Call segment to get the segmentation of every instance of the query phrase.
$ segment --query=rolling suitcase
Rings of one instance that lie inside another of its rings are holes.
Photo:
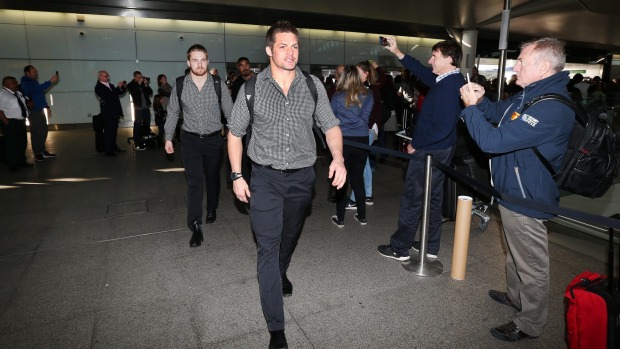
[[[564,297],[565,313],[565,340],[569,349],[616,349],[620,344],[620,293],[613,278],[614,270],[614,253],[613,246],[614,230],[609,229],[609,273],[610,277],[593,272],[585,271],[573,279],[566,289]]]

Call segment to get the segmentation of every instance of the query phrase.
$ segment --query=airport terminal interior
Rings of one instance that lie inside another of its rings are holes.
[[[331,2],[318,0],[308,3],[273,1],[258,8],[255,1],[147,1],[131,0],[53,1],[0,1],[0,45],[0,75],[22,77],[24,65],[36,65],[42,82],[58,71],[61,79],[45,94],[52,110],[46,149],[58,156],[35,162],[29,140],[26,155],[33,167],[11,172],[0,162],[0,348],[265,348],[269,338],[259,298],[256,265],[256,246],[247,207],[236,200],[226,180],[228,173],[223,165],[217,221],[202,226],[205,236],[201,247],[189,248],[190,232],[186,225],[186,180],[178,140],[174,156],[166,156],[163,147],[137,151],[127,140],[132,134],[133,103],[128,94],[120,97],[125,116],[120,122],[117,143],[124,151],[110,158],[96,151],[91,117],[100,111],[93,91],[99,70],[109,71],[112,83],[131,79],[135,69],[152,78],[165,73],[170,83],[186,69],[186,49],[199,42],[209,50],[210,68],[216,68],[223,78],[236,70],[236,59],[247,56],[255,72],[268,66],[263,34],[277,19],[289,19],[300,28],[300,68],[320,77],[328,77],[339,64],[352,64],[372,58],[397,78],[403,66],[377,42],[379,35],[395,35],[403,50],[426,63],[436,42],[452,38],[466,44],[473,37],[473,53],[463,61],[462,73],[476,66],[489,79],[497,78],[500,55],[498,48],[503,9],[509,1],[447,0],[434,7],[423,1],[396,1],[391,5],[364,0],[338,8]],[[361,226],[347,209],[344,228],[338,228],[329,219],[336,211],[328,178],[329,154],[318,142],[317,177],[311,206],[288,274],[295,292],[284,300],[288,348],[566,348],[563,297],[568,282],[584,270],[608,273],[608,229],[561,216],[547,222],[551,268],[548,321],[540,338],[507,344],[494,338],[488,330],[514,318],[515,310],[493,302],[486,293],[492,289],[505,290],[505,248],[498,206],[487,201],[488,223],[472,214],[464,280],[452,278],[455,220],[448,216],[442,227],[439,275],[423,277],[411,272],[408,263],[387,259],[377,253],[377,245],[386,244],[396,228],[406,160],[393,155],[377,162],[373,172],[373,205],[367,207],[368,225]],[[567,71],[590,78],[620,79],[620,4],[616,1],[573,0],[535,1],[512,1],[505,76],[510,78],[520,42],[543,34],[567,41]],[[620,213],[620,181],[617,176],[609,192],[595,200],[563,192],[560,206],[615,219]],[[605,108],[608,122],[620,131],[620,92],[608,91]],[[614,242],[617,276],[619,231]],[[477,193],[458,185],[457,192]]]

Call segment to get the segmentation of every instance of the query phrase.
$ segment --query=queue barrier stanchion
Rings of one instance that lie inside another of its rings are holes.
[[[443,271],[443,264],[437,260],[428,260],[426,256],[427,249],[428,231],[430,212],[430,207],[432,168],[432,155],[427,153],[425,164],[425,174],[424,185],[423,206],[420,237],[420,246],[418,256],[413,256],[409,260],[402,263],[403,268],[419,276],[434,276],[441,275]]]

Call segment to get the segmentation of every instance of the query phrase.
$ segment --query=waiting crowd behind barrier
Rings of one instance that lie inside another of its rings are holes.
[[[157,77],[158,92],[154,97],[149,78],[136,71],[131,82],[120,81],[114,86],[106,70],[100,70],[94,91],[100,103],[101,152],[112,157],[123,151],[117,144],[117,127],[123,115],[119,97],[129,91],[134,105],[133,146],[136,151],[147,149],[152,106],[159,135],[165,142],[165,151],[171,155],[179,141],[187,184],[187,225],[191,234],[190,247],[199,247],[203,241],[202,208],[204,186],[207,194],[206,223],[215,223],[220,190],[220,177],[225,141],[228,148],[227,172],[235,197],[248,205],[257,244],[257,268],[261,304],[271,338],[269,348],[287,348],[282,297],[292,295],[293,285],[286,274],[300,235],[316,177],[313,167],[316,157],[315,138],[309,126],[314,122],[325,135],[332,159],[327,175],[335,189],[336,214],[328,219],[340,229],[345,225],[346,209],[357,210],[353,217],[360,225],[367,225],[366,206],[375,203],[372,192],[372,175],[387,154],[375,154],[367,145],[386,147],[409,154],[397,226],[387,245],[378,246],[379,254],[400,261],[409,260],[409,251],[421,248],[415,238],[421,216],[424,172],[422,158],[432,153],[434,161],[447,166],[452,158],[457,137],[456,125],[462,118],[473,140],[492,157],[493,183],[499,192],[557,206],[559,193],[546,167],[528,154],[534,145],[558,168],[571,126],[558,120],[569,110],[556,103],[536,106],[521,116],[524,88],[529,99],[549,91],[563,94],[585,104],[607,109],[620,105],[620,79],[604,82],[598,77],[588,80],[577,73],[571,81],[563,70],[565,58],[562,42],[547,38],[523,44],[514,74],[505,86],[502,101],[491,102],[497,95],[497,81],[488,81],[474,67],[469,84],[458,67],[462,57],[461,47],[453,41],[441,41],[434,46],[427,66],[399,50],[395,37],[387,37],[386,49],[396,56],[405,68],[394,80],[374,60],[363,61],[354,66],[339,65],[334,76],[308,83],[297,65],[299,47],[297,30],[290,22],[278,21],[266,33],[266,51],[271,64],[257,75],[246,57],[237,59],[238,74],[231,71],[223,82],[215,68],[210,70],[207,49],[197,43],[186,51],[188,70],[171,86],[163,73]],[[546,228],[542,223],[553,215],[500,200],[500,211],[508,252],[506,261],[507,292],[490,290],[489,297],[518,311],[515,319],[490,331],[499,340],[514,341],[539,337],[546,321],[549,282]],[[0,101],[0,118],[6,145],[6,159],[10,170],[33,166],[26,161],[26,117],[30,120],[34,160],[41,161],[56,156],[45,149],[46,128],[45,117],[52,117],[43,93],[59,80],[58,73],[39,85],[37,69],[26,65],[20,91],[15,78],[5,76]],[[434,171],[432,181],[428,258],[436,259],[440,244],[443,171]],[[413,140],[403,147],[401,139],[393,133],[401,129]],[[517,233],[526,228],[534,242],[524,241]],[[316,101],[307,95],[313,83],[317,91]],[[248,96],[248,80],[256,88]],[[519,171],[519,164],[527,163],[528,171]],[[281,218],[274,227],[273,215]],[[247,98],[254,98],[250,108]],[[252,171],[257,176],[250,181]]]

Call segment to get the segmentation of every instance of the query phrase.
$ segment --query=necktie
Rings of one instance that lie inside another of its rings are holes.
[[[27,110],[22,98],[20,98],[19,92],[15,92],[14,94],[18,101],[18,103],[21,109],[22,115],[22,117],[26,118],[27,116]]]

